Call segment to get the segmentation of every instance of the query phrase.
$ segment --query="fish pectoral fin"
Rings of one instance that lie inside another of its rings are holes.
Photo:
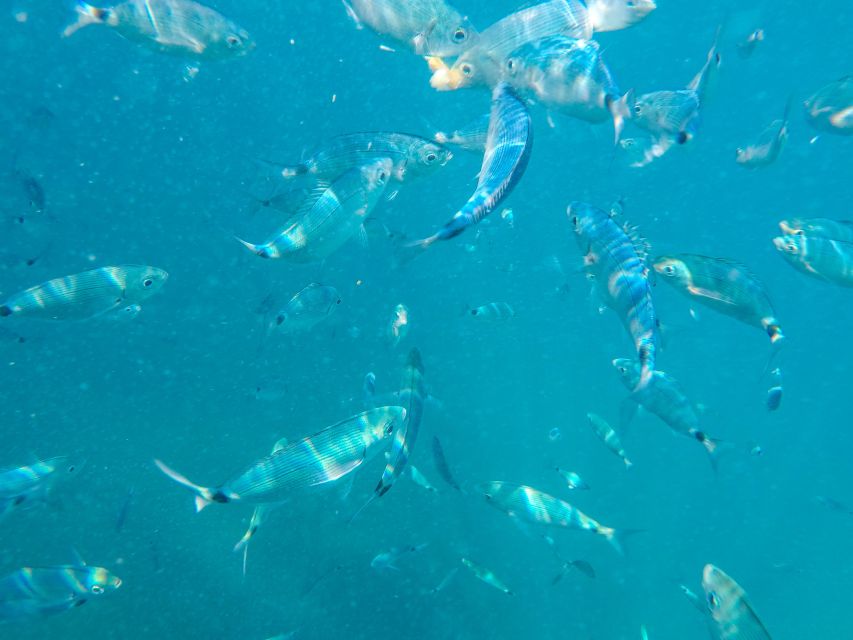
[[[734,305],[733,301],[729,299],[719,292],[691,285],[687,288],[689,292],[694,295],[707,298],[726,304]]]

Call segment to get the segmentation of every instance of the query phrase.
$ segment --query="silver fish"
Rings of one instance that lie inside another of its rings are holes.
[[[853,221],[845,220],[837,220],[825,218],[795,218],[793,219],[780,221],[779,225],[783,235],[803,235],[811,237],[819,237],[832,240],[838,240],[846,242],[853,242]]]
[[[710,626],[713,637],[717,640],[771,640],[771,636],[755,612],[742,587],[723,571],[712,564],[704,566],[702,582],[708,612],[713,622]]]
[[[411,478],[414,483],[428,491],[433,492],[439,491],[434,487],[420,470],[410,463],[409,462],[407,469]]]
[[[394,309],[386,332],[387,338],[392,347],[396,347],[403,338],[408,334],[409,326],[409,309],[403,304],[397,304]]]
[[[400,571],[395,563],[402,557],[410,553],[416,553],[426,548],[429,544],[422,544],[418,545],[412,545],[401,548],[393,548],[386,552],[382,552],[376,555],[371,561],[370,567],[379,571],[390,570]]]
[[[341,298],[336,288],[318,283],[311,283],[294,295],[275,315],[271,322],[271,328],[288,333],[303,332],[308,331],[331,315],[341,303]]]
[[[482,116],[470,122],[462,128],[453,131],[449,133],[442,132],[438,132],[433,136],[436,142],[462,148],[467,151],[483,153],[485,151],[489,127],[490,113],[487,113]]]
[[[555,469],[565,481],[569,490],[590,490],[590,486],[578,473],[560,468],[561,467],[556,467]]]
[[[509,304],[502,302],[493,302],[469,309],[467,314],[479,320],[491,321],[493,322],[509,320],[515,317],[515,311]]]
[[[816,129],[823,132],[841,135],[853,135],[853,76],[845,76],[837,81],[827,84],[805,101],[806,118],[810,125]]]
[[[825,237],[809,235],[783,235],[773,239],[773,244],[789,265],[809,276],[843,287],[853,287],[853,242],[830,239]]]
[[[755,142],[745,147],[736,148],[736,163],[747,168],[760,168],[769,166],[777,160],[788,139],[788,117],[790,106],[790,101],[786,108],[782,119],[773,121],[759,136]]]
[[[616,431],[601,417],[592,413],[587,413],[587,419],[594,432],[610,451],[621,459],[627,468],[631,467],[633,463],[628,459],[627,454]]]
[[[79,0],[76,6],[77,20],[63,31],[63,36],[68,37],[80,29],[95,24],[108,26],[127,39],[165,53],[207,59],[227,59],[245,55],[254,49],[255,44],[248,32],[212,9],[191,0],[129,0],[108,8],[99,8]]]
[[[759,28],[752,32],[736,45],[738,54],[742,58],[750,58],[755,51],[759,43],[763,42],[765,38],[765,34],[764,30]]]
[[[490,570],[483,566],[467,558],[461,558],[462,564],[472,572],[478,579],[508,595],[514,595],[512,591]]]
[[[0,317],[7,316],[53,320],[78,320],[91,318],[125,306],[140,302],[159,291],[168,278],[168,273],[155,267],[132,265],[120,265],[100,268],[51,280],[10,296],[0,307]]]
[[[32,464],[14,468],[0,469],[0,517],[17,508],[23,508],[46,498],[57,483],[62,482],[78,474],[82,466],[81,462],[66,456],[61,456],[38,461]]]

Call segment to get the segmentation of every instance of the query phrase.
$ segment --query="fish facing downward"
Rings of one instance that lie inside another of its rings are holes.
[[[712,621],[710,625],[712,636],[717,640],[771,640],[771,636],[755,612],[742,587],[722,570],[711,564],[704,566],[702,581],[707,611]]]

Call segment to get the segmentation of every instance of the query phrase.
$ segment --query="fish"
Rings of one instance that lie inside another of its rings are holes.
[[[596,33],[620,30],[630,27],[642,21],[658,7],[653,0],[587,0],[585,3],[589,12],[589,19]]]
[[[778,349],[784,340],[781,324],[765,286],[745,265],[729,259],[692,254],[662,255],[654,260],[653,267],[663,280],[685,296],[747,325],[757,327],[767,334],[772,345]]]
[[[434,133],[434,140],[440,144],[458,147],[466,151],[483,153],[485,151],[489,127],[490,113],[486,113],[463,127],[449,133],[441,132]]]
[[[44,188],[38,179],[28,171],[17,166],[12,173],[13,179],[20,188],[27,203],[29,211],[33,213],[44,213],[47,208],[46,196]]]
[[[512,306],[503,302],[495,302],[468,309],[468,315],[479,320],[492,321],[492,322],[509,320],[515,317],[515,312]]]
[[[403,304],[397,304],[394,309],[386,332],[388,340],[392,347],[396,347],[403,338],[408,334],[409,326],[409,309]]]
[[[771,636],[754,610],[742,587],[722,570],[710,563],[703,568],[702,582],[707,610],[713,622],[710,626],[712,635],[716,640],[771,640]]]
[[[131,487],[126,494],[116,518],[115,528],[115,532],[120,534],[123,530],[126,523],[128,514],[132,505],[135,495],[135,488]]]
[[[318,487],[345,477],[374,455],[387,441],[405,417],[406,411],[403,407],[385,406],[358,414],[290,444],[254,462],[224,483],[212,488],[197,485],[155,458],[155,464],[167,476],[194,494],[196,511],[200,511],[213,503],[245,502],[252,504],[269,504],[283,501],[298,491]]]
[[[853,76],[845,76],[822,87],[804,102],[807,122],[814,128],[821,132],[839,135],[853,135]]]
[[[107,8],[100,8],[79,0],[76,5],[77,20],[63,31],[63,37],[69,37],[79,30],[90,25],[104,25],[111,28],[126,39],[163,53],[199,59],[226,59],[244,56],[255,48],[255,42],[247,31],[211,8],[190,0],[128,0]]]
[[[744,147],[736,148],[736,161],[739,165],[750,169],[767,167],[777,160],[788,139],[788,117],[790,109],[790,100],[781,119],[775,120],[762,132],[754,143]]]
[[[522,95],[529,96],[541,105],[591,123],[600,123],[611,119],[614,125],[615,141],[619,140],[625,121],[632,116],[633,90],[621,95],[612,73],[602,58],[600,45],[595,40],[581,40],[561,35],[556,35],[525,44],[510,53],[505,63],[505,79]]]
[[[25,508],[35,503],[46,500],[56,485],[78,475],[83,465],[81,461],[65,456],[59,456],[37,461],[31,464],[18,467],[0,469],[0,518],[18,508]]]
[[[461,486],[457,483],[452,474],[444,453],[443,447],[437,436],[433,436],[432,445],[433,458],[437,470],[444,481],[450,486],[458,491],[462,492]]]
[[[433,492],[439,491],[434,487],[420,470],[410,463],[407,466],[410,476],[413,482],[428,491]]]
[[[700,442],[708,455],[712,466],[716,470],[721,441],[711,437],[700,428],[700,421],[696,409],[687,397],[676,379],[661,371],[654,371],[651,380],[645,387],[637,389],[637,381],[641,375],[640,366],[634,359],[616,358],[612,363],[618,372],[623,383],[633,393],[623,402],[622,413],[623,428],[629,422],[640,406],[657,416],[675,432]]]
[[[334,253],[355,234],[365,235],[364,222],[378,203],[388,184],[393,162],[387,158],[382,158],[349,170],[330,183],[321,183],[284,226],[277,231],[263,244],[254,244],[238,238],[239,242],[258,257],[274,259],[285,258],[298,263],[318,262]]]
[[[827,496],[816,496],[815,501],[822,506],[832,511],[853,516],[853,508],[838,500]]]
[[[601,417],[593,413],[587,413],[587,419],[594,432],[610,451],[621,459],[627,468],[631,467],[633,463],[628,459],[627,454],[616,431]]]
[[[809,276],[841,287],[853,287],[853,242],[808,235],[784,235],[773,238],[773,245],[790,266]]]
[[[388,35],[407,45],[418,55],[424,55],[456,57],[477,41],[478,32],[466,17],[442,0],[410,0],[403,2],[396,0],[343,0],[347,12],[359,29],[366,25],[378,33]]]
[[[491,113],[485,151],[476,189],[462,208],[436,234],[415,244],[425,248],[438,240],[448,240],[460,234],[470,226],[477,224],[487,216],[507,198],[525,173],[533,146],[533,133],[531,116],[526,106],[509,85],[501,83],[493,91]]]
[[[97,599],[118,589],[122,585],[122,580],[104,568],[79,564],[38,567],[24,567],[0,578],[0,621],[7,621],[58,614],[82,605],[91,600]]]
[[[577,472],[565,470],[559,467],[554,468],[566,482],[567,485],[570,490],[591,490],[589,484],[585,482]]]
[[[763,29],[759,28],[750,33],[746,38],[736,44],[738,55],[742,58],[750,58],[755,51],[759,43],[763,42],[765,38],[765,33]]]
[[[768,389],[766,399],[766,404],[768,411],[775,411],[779,409],[781,405],[783,395],[782,376],[781,368],[777,367],[770,372],[773,382],[772,386]]]
[[[451,583],[458,571],[458,567],[455,567],[450,570],[437,586],[430,590],[430,593],[434,594],[442,591]]]
[[[779,221],[779,226],[783,235],[791,235],[816,237],[847,242],[853,242],[853,221],[822,218],[796,218],[792,219]]]
[[[633,105],[632,122],[652,136],[651,145],[644,149],[643,158],[633,163],[633,167],[641,167],[664,155],[674,144],[684,145],[696,136],[701,120],[701,113],[706,91],[712,71],[720,67],[721,58],[717,50],[717,38],[708,53],[704,66],[688,85],[686,89],[655,91],[638,96]]]
[[[368,372],[363,381],[362,389],[364,406],[368,408],[373,408],[375,405],[376,379],[376,375],[372,372]]]
[[[501,481],[492,481],[476,485],[477,489],[490,505],[504,512],[518,522],[590,532],[604,537],[619,554],[624,554],[619,532],[615,529],[598,522],[567,502],[529,486]]]
[[[89,319],[131,304],[139,303],[159,291],[168,278],[168,273],[156,267],[133,265],[103,267],[50,280],[10,296],[0,306],[0,317],[13,317],[56,321]]]
[[[253,390],[253,396],[256,400],[264,402],[276,402],[285,398],[288,392],[288,384],[283,378],[274,377],[264,377],[255,384]]]
[[[481,565],[467,558],[462,557],[461,560],[462,564],[467,568],[480,580],[502,592],[508,595],[515,595],[492,571]]]
[[[654,371],[659,340],[659,325],[652,298],[648,275],[649,270],[646,262],[649,246],[627,223],[620,225],[615,218],[615,212],[608,213],[587,203],[573,202],[568,207],[567,214],[573,226],[577,243],[584,255],[584,264],[587,275],[593,280],[604,304],[614,310],[634,342],[638,358],[642,364],[642,373],[638,382],[638,389],[648,384]]]
[[[279,310],[275,314],[270,323],[270,328],[287,333],[295,333],[309,331],[318,324],[329,317],[342,302],[339,292],[334,287],[317,283],[310,283],[298,292]]]
[[[409,553],[416,553],[421,551],[426,548],[429,544],[422,544],[418,545],[412,545],[401,548],[393,548],[388,551],[379,553],[372,559],[370,564],[372,568],[379,571],[392,570],[398,571],[400,570],[395,563],[402,557]]]
[[[326,140],[311,152],[305,160],[297,164],[279,166],[280,175],[286,179],[304,176],[327,182],[335,180],[351,169],[386,158],[392,160],[391,177],[398,182],[409,182],[429,175],[447,164],[453,157],[452,152],[443,145],[419,136],[405,133],[377,131],[343,134]]]
[[[579,571],[589,579],[595,579],[597,573],[589,562],[582,560],[574,560],[570,561],[564,562],[559,573],[553,578],[551,583],[553,587],[562,580],[568,572],[574,569]]]

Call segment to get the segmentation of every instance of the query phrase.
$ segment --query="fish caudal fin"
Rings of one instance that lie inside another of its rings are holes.
[[[228,501],[223,499],[218,500],[215,492],[208,488],[197,485],[181,474],[170,468],[161,461],[155,458],[154,462],[161,471],[177,483],[187,488],[195,494],[195,504],[196,512],[200,512],[206,507],[216,501]]]
[[[105,23],[109,15],[109,9],[95,7],[81,0],[78,0],[75,8],[77,15],[77,20],[64,29],[62,33],[62,37],[68,37],[72,35],[77,31],[91,24],[101,24]]]
[[[611,545],[621,556],[625,556],[624,546],[624,542],[626,538],[635,534],[644,532],[644,529],[631,529],[619,530],[609,527],[599,527],[598,533],[604,536]]]
[[[692,436],[697,440],[702,443],[708,455],[712,470],[716,473],[718,470],[719,459],[724,452],[728,448],[723,441],[710,437],[702,431],[696,431]]]
[[[630,119],[634,102],[634,89],[630,90],[620,98],[616,99],[611,99],[607,105],[613,120],[614,130],[614,144],[618,144],[627,119]]]
[[[254,254],[260,257],[265,258],[277,257],[273,253],[268,246],[254,244],[244,240],[236,236],[234,236],[236,240]]]

